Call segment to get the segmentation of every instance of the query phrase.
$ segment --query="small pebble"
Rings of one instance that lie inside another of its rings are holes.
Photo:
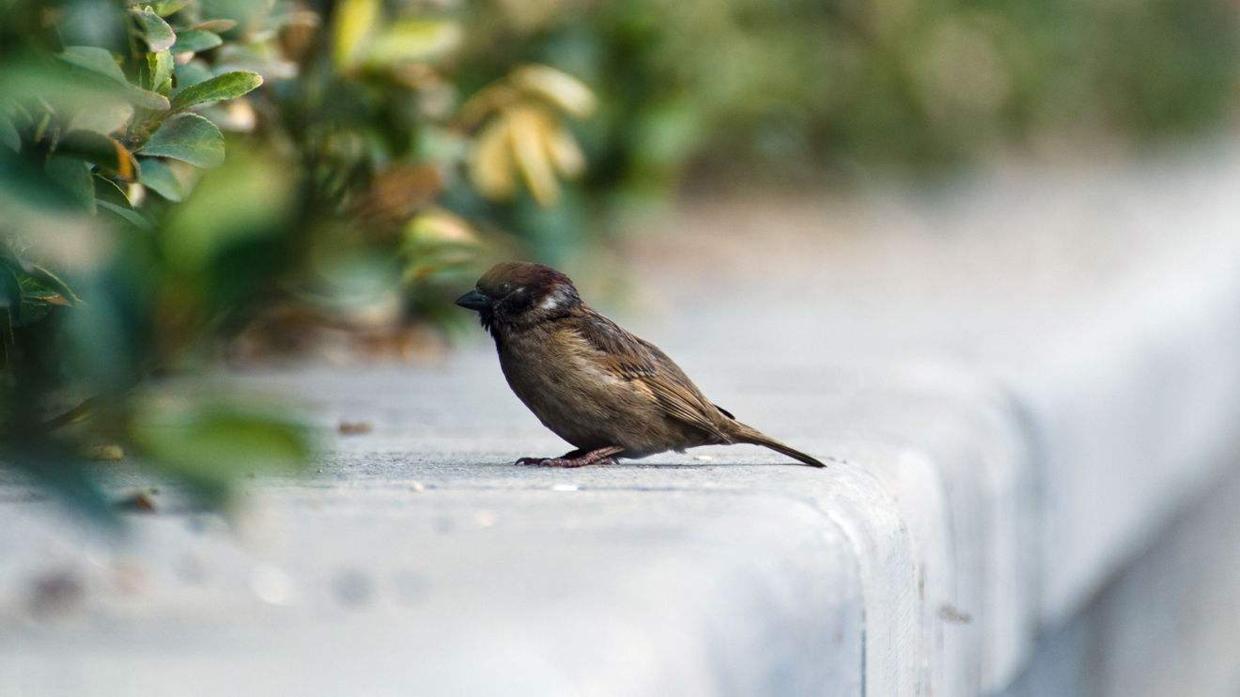
[[[361,435],[370,433],[373,429],[373,425],[369,422],[365,421],[341,421],[338,425],[338,432],[343,435]]]
[[[32,584],[29,602],[31,609],[37,613],[60,612],[66,611],[81,601],[84,595],[84,587],[82,581],[75,573],[68,571],[59,571],[43,575],[35,579]]]
[[[129,512],[148,513],[154,513],[157,509],[152,497],[145,492],[137,492],[116,502],[115,505],[118,509]]]
[[[354,607],[360,607],[368,604],[373,594],[373,582],[363,573],[355,569],[347,569],[338,573],[333,581],[333,589],[338,600],[344,605]]]

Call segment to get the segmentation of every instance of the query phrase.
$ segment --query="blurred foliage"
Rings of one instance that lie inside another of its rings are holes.
[[[892,170],[927,172],[997,154],[1159,142],[1228,123],[1237,78],[1237,7],[1229,0],[939,0],[789,0],[337,0],[0,0],[0,462],[25,471],[102,516],[110,510],[93,482],[91,459],[135,454],[140,462],[185,482],[207,502],[223,501],[238,473],[305,461],[315,436],[281,406],[183,383],[221,353],[241,359],[340,341],[371,354],[408,356],[428,341],[423,327],[465,318],[448,303],[487,257],[522,255],[563,265],[618,231],[636,228],[629,215],[658,208],[688,175],[744,187]]]
[[[558,67],[583,79],[597,91],[599,115],[578,126],[590,171],[570,200],[611,216],[659,205],[684,177],[732,188],[864,179],[879,174],[936,174],[979,159],[1012,153],[1098,152],[1174,139],[1230,124],[1235,100],[1240,39],[1239,7],[1231,0],[939,0],[931,3],[906,0],[615,0],[498,0],[474,4],[463,72],[481,82],[496,79],[515,58]]]
[[[310,458],[317,436],[286,407],[192,383],[195,376],[228,340],[251,347],[269,335],[293,350],[314,326],[395,327],[414,314],[437,313],[445,287],[474,272],[470,265],[505,238],[476,213],[519,194],[552,206],[564,177],[580,175],[583,158],[562,119],[588,116],[592,96],[582,83],[547,66],[520,66],[480,91],[466,123],[458,114],[458,92],[441,61],[461,43],[462,25],[440,8],[361,0],[316,4],[275,1],[175,0],[147,4],[115,0],[0,3],[0,211],[0,462],[31,475],[105,520],[116,520],[92,473],[92,460],[127,456],[180,481],[208,505],[224,501],[239,474],[272,467],[292,468]],[[473,202],[454,214],[448,199]],[[509,181],[502,192],[492,185],[501,176]]]

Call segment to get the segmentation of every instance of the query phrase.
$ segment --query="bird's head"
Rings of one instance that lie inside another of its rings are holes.
[[[565,274],[543,265],[525,262],[502,262],[494,266],[479,279],[475,288],[457,299],[456,304],[477,312],[484,327],[493,333],[499,328],[527,326],[565,315],[582,304],[579,295],[571,280]]]

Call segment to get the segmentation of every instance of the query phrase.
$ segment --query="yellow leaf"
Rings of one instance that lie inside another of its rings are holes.
[[[479,134],[473,146],[469,163],[470,178],[476,188],[484,197],[494,200],[510,199],[515,191],[516,184],[513,169],[514,165],[509,145],[509,125],[506,119],[502,117],[493,120]]]
[[[362,52],[362,46],[374,31],[379,18],[381,7],[380,0],[342,0],[337,6],[333,21],[332,33],[333,43],[333,58],[337,69],[346,69],[353,66],[358,60]]]
[[[550,207],[558,201],[560,190],[545,144],[546,131],[557,127],[545,110],[537,107],[522,106],[511,109],[508,113],[510,143],[518,167],[535,201],[543,207]]]
[[[406,283],[416,283],[441,272],[465,267],[475,262],[481,250],[481,244],[477,234],[467,221],[442,209],[435,208],[424,212],[407,224],[402,251],[409,261],[401,276]]]
[[[547,101],[571,115],[581,118],[589,116],[596,108],[596,98],[586,84],[574,77],[557,69],[548,66],[534,64],[524,66],[514,71],[510,78],[513,85],[524,91]]]
[[[563,177],[574,178],[579,176],[584,172],[586,164],[584,155],[572,134],[566,129],[558,125],[554,125],[544,131],[544,144],[551,162]]]
[[[464,219],[445,210],[435,209],[416,216],[408,225],[407,235],[414,242],[430,244],[446,244],[469,245],[477,244],[478,238],[471,226]]]

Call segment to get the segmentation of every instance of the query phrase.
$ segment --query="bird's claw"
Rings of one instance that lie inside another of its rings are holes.
[[[515,466],[536,466],[541,465],[547,462],[548,458],[534,457],[520,457],[514,463]]]

